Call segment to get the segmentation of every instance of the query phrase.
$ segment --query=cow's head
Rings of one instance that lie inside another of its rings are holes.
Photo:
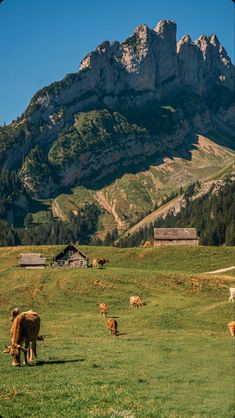
[[[2,352],[5,353],[10,353],[13,358],[12,365],[15,366],[20,366],[20,354],[22,350],[25,353],[27,353],[27,349],[26,349],[18,344],[15,343],[10,346],[6,347],[6,349]]]

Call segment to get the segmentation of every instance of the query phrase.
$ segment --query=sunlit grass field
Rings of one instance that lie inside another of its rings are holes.
[[[227,323],[235,318],[233,304],[228,302],[228,287],[235,284],[234,275],[203,275],[204,272],[234,265],[234,248],[224,247],[187,247],[119,249],[100,247],[80,247],[92,261],[93,256],[107,256],[111,262],[102,269],[66,270],[49,268],[45,270],[23,270],[16,266],[19,253],[31,251],[40,252],[50,260],[62,247],[50,246],[46,247],[17,247],[0,249],[0,351],[10,342],[10,310],[17,306],[22,310],[35,309],[41,316],[41,333],[44,337],[44,342],[38,342],[38,358],[34,365],[15,368],[11,366],[11,357],[6,354],[0,354],[0,414],[3,418],[14,417],[108,417],[112,418],[203,417],[221,417],[232,418],[234,414],[234,342],[227,329]],[[109,316],[117,319],[120,335],[116,337],[109,336],[103,318],[99,315],[98,306],[100,302],[107,302],[110,306]],[[129,297],[135,294],[141,295],[147,305],[139,309],[128,309]]]

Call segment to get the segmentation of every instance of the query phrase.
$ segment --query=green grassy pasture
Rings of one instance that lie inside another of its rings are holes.
[[[228,303],[228,287],[234,285],[235,280],[233,275],[204,275],[203,272],[234,265],[234,249],[226,247],[217,248],[199,247],[121,249],[98,247],[81,247],[91,260],[93,256],[106,256],[111,261],[104,269],[64,270],[23,270],[17,267],[17,255],[30,250],[41,252],[49,258],[59,251],[61,247],[46,247],[17,247],[0,249],[0,344],[1,352],[10,341],[9,334],[10,324],[9,315],[12,308],[16,306],[23,310],[34,309],[41,313],[41,333],[45,338],[44,342],[38,342],[38,358],[34,365],[12,368],[10,355],[0,354],[0,414],[3,418],[30,417],[83,417],[132,418],[205,417],[232,418],[234,411],[234,342],[227,329],[227,323],[235,318],[233,305]],[[107,302],[110,306],[110,316],[117,318],[120,335],[116,337],[109,336],[105,326],[105,321],[98,313],[99,302]],[[139,309],[128,309],[129,296],[134,294],[141,295],[147,305]]]

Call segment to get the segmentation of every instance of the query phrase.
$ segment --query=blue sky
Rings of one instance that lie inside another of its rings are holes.
[[[123,40],[130,35],[138,24],[145,23],[153,29],[160,19],[174,19],[177,23],[177,38],[180,39],[185,34],[190,34],[194,40],[202,34],[210,34],[215,32],[234,62],[234,5],[232,0],[4,0],[0,5],[0,50],[1,54],[0,75],[0,124],[7,123],[21,114],[25,109],[34,93],[44,86],[61,79],[68,73],[77,71],[81,60],[89,51],[94,50],[97,45],[105,40]]]

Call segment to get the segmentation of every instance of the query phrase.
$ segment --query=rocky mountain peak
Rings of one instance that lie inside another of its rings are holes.
[[[174,37],[176,36],[176,32],[177,28],[176,22],[172,20],[160,20],[154,30],[157,34],[161,36],[165,36],[170,37],[168,36]]]
[[[216,34],[214,33],[212,34],[208,37],[209,41],[213,46],[218,47],[221,45],[218,39]]]
[[[185,35],[176,45],[176,23],[171,20],[161,20],[154,29],[150,29],[147,25],[143,24],[137,26],[132,35],[122,42],[113,42],[105,41],[83,58],[78,72],[69,75],[63,80],[43,89],[33,98],[27,111],[31,119],[35,123],[41,119],[55,125],[50,127],[50,133],[58,127],[58,123],[63,124],[63,120],[57,116],[62,108],[65,121],[72,118],[74,113],[101,105],[112,109],[119,105],[120,97],[124,97],[123,106],[143,105],[150,100],[164,100],[182,89],[188,89],[202,96],[207,96],[216,85],[225,87],[230,90],[234,90],[235,70],[225,50],[214,33],[209,36],[204,34],[192,43],[191,36]],[[54,123],[55,119],[60,122]]]
[[[225,50],[214,33],[209,36],[204,34],[192,43],[191,36],[185,35],[176,45],[176,23],[172,20],[161,20],[153,30],[144,24],[137,26],[133,34],[120,44],[116,42],[114,47],[109,42],[105,42],[98,47],[95,52],[87,55],[81,64],[80,70],[89,69],[98,77],[100,70],[103,76],[97,80],[96,86],[103,91],[112,90],[114,94],[125,89],[133,89],[137,91],[154,91],[157,98],[161,98],[168,94],[175,89],[190,86],[196,93],[205,94],[215,84],[222,84],[230,89],[234,89],[234,68]]]

